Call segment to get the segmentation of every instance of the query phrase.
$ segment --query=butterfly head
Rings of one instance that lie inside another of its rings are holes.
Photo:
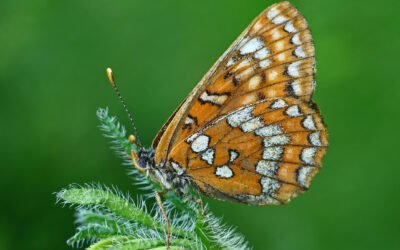
[[[174,171],[170,168],[163,165],[159,165],[155,164],[154,157],[154,150],[151,148],[147,149],[145,148],[141,148],[137,151],[131,151],[131,157],[134,167],[140,172],[147,175],[151,180],[160,185],[161,189],[166,191],[171,190],[175,190],[176,193],[180,194],[184,194],[188,192],[189,188],[191,182],[188,176],[180,174]]]
[[[153,181],[159,184],[164,190],[168,190],[175,189],[179,193],[186,193],[189,185],[190,181],[186,176],[180,176],[183,174],[179,174],[173,171],[169,168],[165,166],[165,163],[161,164],[156,164],[154,158],[155,154],[153,148],[144,148],[141,143],[137,135],[136,127],[134,123],[133,119],[123,98],[119,90],[117,85],[111,68],[106,68],[106,74],[110,84],[113,88],[124,108],[131,122],[133,134],[129,136],[129,141],[131,144],[131,151],[130,156],[134,167],[141,173],[145,174],[150,177]]]
[[[138,151],[137,158],[138,156],[138,160],[137,162],[138,166],[142,168],[147,170],[154,166],[154,153],[153,149],[150,149],[142,148]]]

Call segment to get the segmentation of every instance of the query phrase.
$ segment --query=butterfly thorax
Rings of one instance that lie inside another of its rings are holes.
[[[179,172],[177,172],[171,167],[164,164],[156,165],[154,159],[154,150],[142,148],[138,153],[138,163],[141,168],[146,169],[146,172],[151,179],[151,180],[160,185],[163,191],[168,191],[172,190],[181,195],[187,194],[190,186],[191,186],[191,182],[189,177]]]

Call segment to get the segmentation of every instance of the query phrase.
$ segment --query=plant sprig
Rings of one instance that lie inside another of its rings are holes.
[[[155,205],[148,206],[153,196],[154,191],[160,188],[146,176],[138,172],[135,168],[131,167],[129,173],[133,176],[134,184],[146,192],[134,199],[128,194],[124,194],[116,188],[110,188],[99,184],[71,185],[57,193],[57,202],[75,207],[78,226],[75,233],[66,243],[71,246],[80,248],[86,246],[91,250],[110,249],[166,249],[165,241],[167,228],[159,207]],[[185,199],[170,191],[163,197],[168,216],[171,222],[171,243],[169,249],[249,249],[248,245],[242,236],[236,233],[234,229],[225,225],[206,208],[201,207],[195,202],[190,199]],[[100,127],[105,137],[111,139],[112,147],[124,161],[126,165],[132,165],[130,158],[130,151],[138,152],[138,147],[129,141],[126,131],[114,117],[109,116],[108,109],[100,109],[96,112],[101,124]]]

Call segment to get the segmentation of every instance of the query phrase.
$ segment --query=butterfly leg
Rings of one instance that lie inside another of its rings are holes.
[[[162,214],[167,225],[167,230],[166,245],[167,249],[169,249],[171,236],[171,227],[169,219],[165,209],[163,205],[160,193],[157,191],[155,191],[155,198],[157,203],[160,208]]]
[[[198,209],[199,212],[200,210],[200,212],[203,216],[206,212],[207,208],[207,206],[205,206],[203,200],[200,198],[196,198],[198,199],[192,199],[191,201],[195,203],[197,205]]]

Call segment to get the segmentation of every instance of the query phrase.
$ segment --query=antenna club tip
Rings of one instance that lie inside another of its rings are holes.
[[[109,81],[112,86],[115,87],[116,85],[114,79],[113,72],[112,74],[112,70],[109,66],[106,70],[106,74]]]

